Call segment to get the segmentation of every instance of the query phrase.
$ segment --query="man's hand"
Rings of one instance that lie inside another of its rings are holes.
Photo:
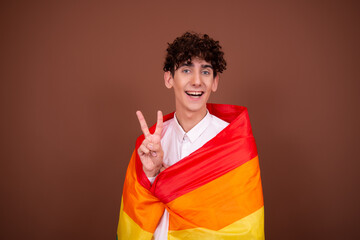
[[[150,134],[148,127],[143,115],[140,111],[137,111],[136,114],[140,123],[141,129],[145,137],[142,143],[138,149],[138,153],[141,161],[143,165],[143,169],[147,177],[153,177],[157,175],[163,167],[163,157],[164,153],[161,144],[161,134],[163,126],[163,116],[161,111],[158,111],[157,116],[157,122],[156,129],[154,134]]]

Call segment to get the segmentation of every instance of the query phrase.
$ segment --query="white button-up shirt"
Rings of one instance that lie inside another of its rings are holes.
[[[198,149],[214,137],[228,125],[228,123],[207,112],[206,116],[196,125],[191,130],[186,133],[182,128],[178,122],[175,113],[174,118],[164,122],[161,141],[162,146],[164,153],[164,158],[163,160],[166,165],[170,166],[174,164]],[[158,225],[154,234],[154,240],[167,240],[169,224],[169,212],[165,209],[164,213]],[[152,184],[156,177],[150,178],[149,179]]]

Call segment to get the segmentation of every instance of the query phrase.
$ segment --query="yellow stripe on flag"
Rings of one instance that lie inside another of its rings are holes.
[[[119,240],[128,240],[132,239],[141,240],[149,240],[151,239],[153,234],[142,229],[123,211],[123,200],[122,200],[119,223],[117,231],[117,235]]]
[[[207,229],[203,228],[196,228],[184,230],[174,231],[169,231],[169,240],[196,240],[200,239],[205,240],[265,240],[264,233],[264,207],[261,208],[249,215],[221,229],[217,231]]]

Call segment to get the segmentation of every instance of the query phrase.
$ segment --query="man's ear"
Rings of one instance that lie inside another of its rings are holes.
[[[164,73],[164,78],[165,86],[170,89],[171,88],[173,87],[173,79],[172,75],[170,71],[168,71]]]
[[[219,80],[219,74],[217,74],[213,81],[212,87],[212,91],[215,92],[216,92],[218,86]]]

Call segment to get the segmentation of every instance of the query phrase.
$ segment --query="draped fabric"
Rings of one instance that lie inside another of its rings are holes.
[[[216,104],[208,104],[207,107],[210,113],[230,123],[226,128],[200,148],[180,161],[158,174],[152,186],[142,169],[142,164],[136,150],[144,139],[143,135],[138,138],[127,171],[124,185],[117,236],[118,239],[151,239],[165,208],[169,211],[169,229],[168,240],[190,239],[196,240],[201,239],[248,240],[252,239],[256,240],[264,239],[264,208],[259,166],[257,151],[249,120],[247,109],[240,106]],[[171,119],[174,113],[164,116],[164,121]],[[149,131],[152,132],[156,129],[154,125]]]

